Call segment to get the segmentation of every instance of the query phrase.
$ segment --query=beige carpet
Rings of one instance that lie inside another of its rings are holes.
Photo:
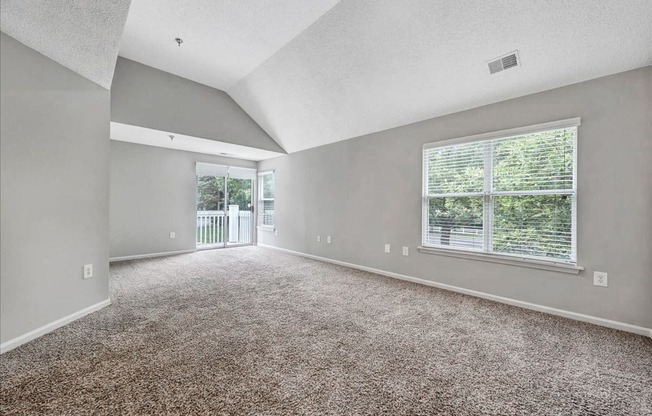
[[[118,263],[111,266],[111,296],[113,305],[10,352],[0,356],[1,398],[1,414],[222,414],[275,415],[304,414],[474,415],[652,415],[652,339],[560,318],[255,247],[200,252],[167,258]]]

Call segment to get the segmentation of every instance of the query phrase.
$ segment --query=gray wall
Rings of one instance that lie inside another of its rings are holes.
[[[652,66],[429,120],[261,162],[259,170],[276,169],[276,225],[278,236],[264,231],[259,233],[259,242],[293,250],[552,307],[652,328],[652,123]],[[578,137],[578,262],[587,269],[578,276],[554,272],[420,253],[416,251],[421,239],[421,148],[424,143],[569,118],[582,116]],[[593,270],[609,272],[609,288],[602,288],[591,285]],[[333,244],[317,243],[316,234],[333,236]],[[410,257],[401,256],[400,246],[410,246]],[[383,254],[384,243],[392,244],[392,254]]]
[[[4,342],[108,298],[109,121],[110,113],[110,92],[102,88],[54,62],[3,33],[0,37],[0,79],[1,97],[0,110],[1,196],[1,321],[0,340]],[[87,280],[82,279],[82,266],[89,263],[94,264],[94,277]]]
[[[284,153],[285,152],[227,93],[124,58],[118,57],[111,92],[111,121],[219,141]]]
[[[195,249],[196,211],[196,191],[195,166],[196,162],[214,163],[223,165],[256,168],[256,162],[228,158],[154,147],[111,140],[110,177],[110,258]],[[169,234],[173,230],[176,234],[176,239],[170,239]]]

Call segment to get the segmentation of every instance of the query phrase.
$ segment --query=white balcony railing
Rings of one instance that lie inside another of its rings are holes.
[[[229,238],[228,232],[229,228],[229,216],[223,211],[197,211],[197,245],[220,245],[226,242],[236,244],[247,244],[251,243],[251,233],[253,226],[253,217],[251,211],[239,211],[237,218],[238,223],[237,230],[237,237]]]

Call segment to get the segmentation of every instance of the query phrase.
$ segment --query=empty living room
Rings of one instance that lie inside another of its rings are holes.
[[[652,415],[652,2],[648,0],[176,0],[0,0],[0,273],[0,415]]]

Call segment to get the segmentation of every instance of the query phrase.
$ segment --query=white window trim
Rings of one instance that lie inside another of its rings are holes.
[[[584,269],[584,267],[568,263],[552,261],[547,261],[514,255],[505,255],[494,253],[488,253],[468,250],[433,247],[417,246],[418,251],[422,253],[474,260],[525,267],[530,268],[547,270],[573,274],[577,274]]]
[[[269,201],[273,201],[276,199],[274,198],[263,198],[263,182],[261,177],[267,175],[274,175],[276,171],[272,170],[258,172],[258,205],[257,209],[260,209],[261,202]],[[275,231],[275,224],[269,225],[258,224],[256,228],[262,231]],[[275,182],[274,184],[274,197],[275,197]],[[257,219],[260,218],[259,215],[256,215]]]
[[[552,130],[576,127],[581,126],[581,117],[562,120],[474,135],[423,144],[422,157],[422,244],[417,250],[422,253],[484,261],[518,266],[576,274],[585,269],[578,265],[576,260],[567,262],[554,259],[531,258],[527,256],[498,253],[437,246],[428,246],[424,244],[426,240],[428,217],[428,200],[432,195],[428,194],[426,187],[428,182],[427,174],[428,172],[423,154],[424,150],[458,144],[518,136]],[[576,216],[577,204],[577,138],[576,134],[574,147],[573,186],[572,190],[556,191],[552,194],[568,193],[573,195],[572,214],[572,234],[571,249],[573,254],[577,257],[577,220]],[[483,216],[493,215],[490,211],[492,204],[487,205],[485,200]],[[492,192],[491,196],[497,195],[522,194],[519,190],[518,192]],[[467,194],[446,194],[446,196],[477,196],[478,192]],[[528,191],[532,193],[545,194],[549,191]],[[485,172],[485,181],[491,180],[491,176]],[[491,241],[491,235],[485,235],[485,241]],[[486,234],[491,234],[493,230],[493,225],[491,228]],[[483,190],[482,194],[487,198],[488,194]]]

